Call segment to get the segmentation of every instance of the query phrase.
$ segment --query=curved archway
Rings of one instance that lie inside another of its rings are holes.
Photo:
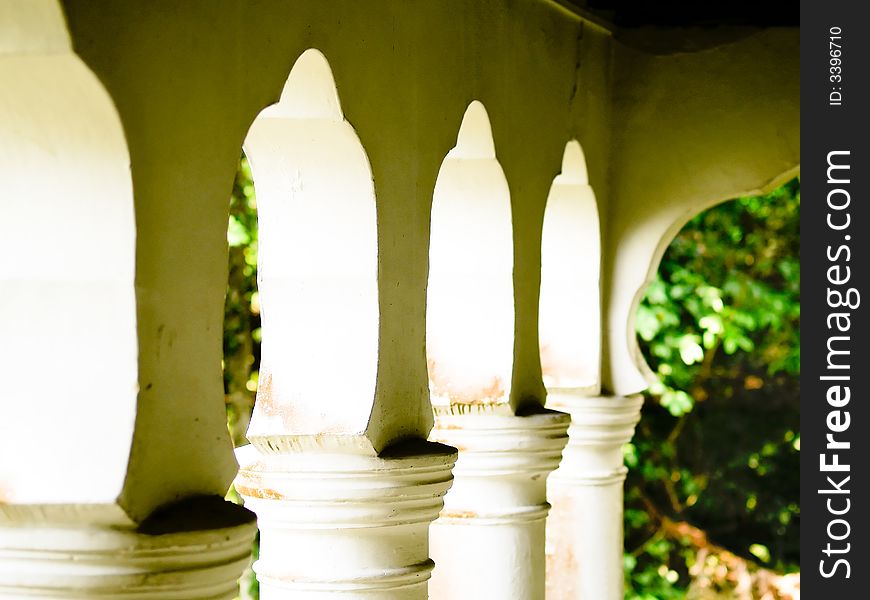
[[[61,7],[55,2],[12,2],[11,15],[0,15],[11,36],[0,35],[0,80],[10,85],[0,85],[0,172],[5,188],[0,200],[7,227],[0,239],[0,379],[5,387],[0,396],[5,417],[0,422],[0,456],[27,456],[27,461],[0,460],[0,503],[31,504],[115,504],[125,481],[135,419],[138,384],[135,278],[135,219],[129,155],[121,123],[113,102],[94,74],[71,50]]]
[[[474,100],[467,108],[460,127],[456,144],[443,161],[435,187],[431,217],[430,258],[427,299],[427,359],[432,403],[436,407],[454,404],[502,404],[508,401],[513,358],[514,308],[512,272],[513,266],[513,246],[510,195],[505,177],[496,157],[489,119],[483,103]]]
[[[692,219],[715,206],[734,198],[748,196],[758,196],[768,193],[798,175],[801,167],[797,165],[771,179],[762,187],[715,197],[700,201],[690,209],[676,214],[665,210],[657,221],[648,223],[643,233],[631,241],[631,252],[641,245],[651,247],[643,254],[651,257],[648,263],[641,261],[631,267],[631,272],[626,270],[627,280],[632,276],[640,280],[634,287],[633,294],[624,296],[622,302],[627,299],[629,303],[625,308],[627,312],[626,337],[628,352],[637,374],[634,379],[623,382],[626,388],[619,393],[634,393],[645,390],[647,385],[656,381],[656,377],[644,358],[640,349],[635,331],[637,311],[650,283],[654,280],[665,252],[678,234]],[[622,311],[613,311],[614,316]]]
[[[595,195],[588,181],[585,158],[580,144],[575,140],[566,144],[561,173],[554,179],[546,205],[542,234],[541,277],[539,324],[540,347],[543,381],[547,388],[581,389],[591,394],[597,393],[600,387],[601,326],[600,285],[601,244],[598,211]]]
[[[291,71],[279,102],[263,110],[250,128],[245,145],[257,192],[259,235],[258,282],[262,322],[262,357],[256,403],[247,436],[256,444],[271,435],[360,434],[366,430],[375,393],[378,341],[377,221],[374,186],[367,156],[354,130],[343,116],[330,66],[322,53],[311,48],[301,55]]]

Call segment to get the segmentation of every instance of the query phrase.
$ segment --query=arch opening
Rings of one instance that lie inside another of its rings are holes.
[[[251,297],[257,301],[262,327],[262,342],[255,404],[247,435],[252,442],[261,447],[269,436],[359,435],[366,430],[375,394],[378,347],[377,218],[374,186],[367,156],[354,130],[344,118],[330,67],[323,54],[311,48],[301,55],[291,71],[279,101],[263,110],[250,127],[244,146],[256,192],[257,228],[257,293]]]
[[[459,129],[456,147],[449,152],[443,162],[434,189],[431,222],[427,311],[426,347],[431,399],[435,407],[457,404],[503,404],[508,402],[513,359],[514,315],[513,280],[513,245],[510,194],[505,176],[497,159],[488,116],[482,103],[475,101],[468,106]]]
[[[26,456],[28,461],[0,460],[0,503],[43,505],[68,504],[115,505],[126,477],[136,414],[138,383],[135,277],[135,217],[128,147],[115,106],[99,80],[70,49],[62,11],[54,2],[15,3],[10,19],[0,19],[12,33],[0,45],[0,83],[0,122],[0,174],[5,185],[0,201],[7,227],[0,239],[0,377],[7,384],[0,398],[4,416],[0,423],[0,456]]]
[[[587,177],[585,158],[580,144],[575,140],[566,144],[561,172],[554,180],[547,200],[542,231],[541,279],[539,314],[540,351],[543,381],[547,388],[580,389],[590,394],[600,391],[601,322],[600,289],[601,243],[597,202]]]

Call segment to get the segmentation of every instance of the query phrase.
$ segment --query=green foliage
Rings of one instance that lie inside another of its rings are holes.
[[[256,200],[250,167],[246,158],[242,157],[236,176],[230,201],[228,234],[229,256],[229,278],[225,306],[223,346],[224,350],[224,380],[229,430],[237,446],[242,444],[254,401],[259,365],[261,332],[256,278],[258,238]]]
[[[245,444],[245,434],[253,406],[259,367],[261,333],[257,287],[257,259],[258,237],[256,197],[250,167],[247,160],[243,155],[236,175],[230,200],[227,237],[229,249],[229,274],[225,306],[223,348],[224,352],[223,369],[228,428],[236,446]],[[256,600],[259,596],[259,586],[253,571],[249,566],[239,580],[239,600]],[[241,498],[232,487],[226,499],[242,504]],[[259,535],[252,546],[252,560],[257,560],[259,549]]]
[[[798,570],[799,468],[799,388],[800,354],[799,183],[796,179],[764,196],[741,198],[718,206],[691,220],[671,243],[637,313],[636,325],[643,351],[659,380],[650,388],[637,436],[625,451],[630,471],[626,489],[626,598],[630,600],[684,598],[691,585],[698,587],[696,557],[725,549],[752,565],[783,572]]]

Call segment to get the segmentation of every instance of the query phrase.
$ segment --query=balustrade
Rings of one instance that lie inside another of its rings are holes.
[[[514,599],[549,600],[616,600],[621,597],[622,445],[631,438],[649,375],[632,334],[635,306],[666,245],[687,218],[716,201],[769,188],[797,171],[799,162],[798,37],[796,29],[699,33],[689,40],[681,29],[614,37],[617,28],[553,2],[471,1],[417,3],[271,2],[240,11],[236,2],[174,3],[170,11],[137,0],[106,10],[87,0],[0,0],[0,202],[7,229],[0,243],[0,598],[231,598],[256,528],[253,514],[222,500],[232,480],[260,521],[261,556],[256,568],[263,598]],[[257,403],[237,470],[221,403],[221,319],[226,279],[227,194],[243,140],[258,192],[263,350]]]

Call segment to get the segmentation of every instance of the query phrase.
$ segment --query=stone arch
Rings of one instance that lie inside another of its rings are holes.
[[[753,196],[766,194],[798,175],[801,167],[797,165],[770,179],[761,186],[722,194],[698,200],[695,204],[681,207],[682,210],[663,211],[661,217],[655,221],[647,224],[639,242],[647,247],[643,255],[651,257],[648,262],[638,261],[635,277],[640,281],[634,288],[633,294],[629,296],[630,302],[626,307],[627,313],[627,323],[626,338],[630,356],[637,374],[633,381],[626,383],[631,389],[625,389],[622,393],[634,393],[642,391],[650,384],[656,381],[656,377],[646,361],[641,351],[635,330],[635,321],[638,309],[649,284],[653,281],[665,252],[676,236],[691,219],[709,209],[730,199],[743,196]]]
[[[5,2],[0,12],[0,171],[4,187],[0,202],[8,226],[0,238],[0,379],[5,387],[0,396],[4,416],[0,423],[0,456],[24,456],[26,461],[0,460],[0,504],[113,506],[111,516],[102,513],[98,519],[125,520],[116,505],[125,481],[137,409],[138,382],[135,277],[135,216],[128,147],[116,107],[97,77],[72,50],[62,10],[56,1]]]
[[[458,133],[456,146],[445,157],[434,189],[431,222],[427,300],[427,360],[432,401],[436,408],[452,404],[506,404],[509,399],[514,344],[513,245],[510,194],[505,176],[497,159],[488,115],[482,102],[474,101],[467,108]]]
[[[601,241],[597,201],[588,180],[585,157],[580,143],[573,139],[565,147],[561,172],[554,180],[547,200],[542,232],[541,278],[539,324],[540,346],[543,380],[547,388],[582,389],[585,393],[596,394],[600,389],[601,320],[600,291]]]
[[[263,331],[259,390],[247,437],[263,451],[278,451],[276,436],[353,436],[359,442],[367,427],[374,400],[378,361],[378,257],[376,201],[369,161],[353,127],[344,119],[330,65],[322,52],[310,48],[299,57],[290,73],[279,101],[263,110],[251,125],[244,146],[251,167],[258,200],[259,244],[258,281]]]

